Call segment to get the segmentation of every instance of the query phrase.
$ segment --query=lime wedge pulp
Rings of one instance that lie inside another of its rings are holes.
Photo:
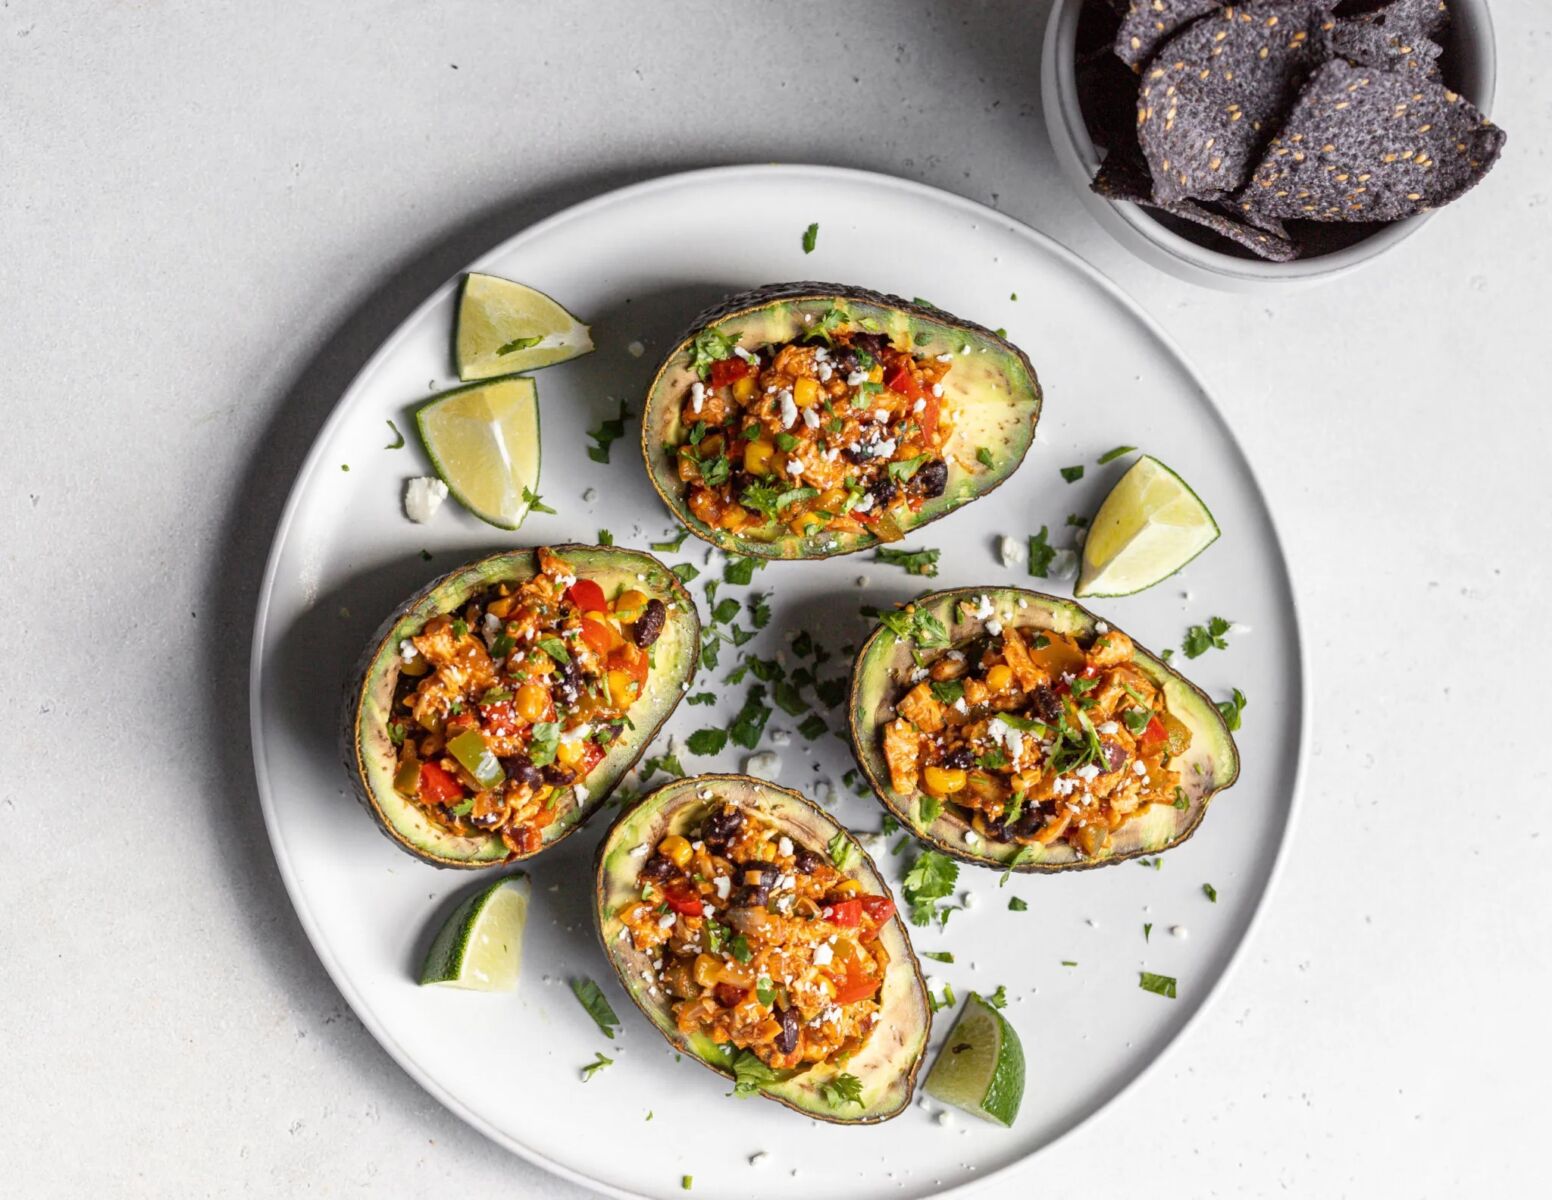
[[[435,938],[425,960],[420,979],[422,985],[434,984],[478,991],[510,991],[516,987],[520,971],[522,942],[529,908],[530,882],[525,874],[515,874],[503,878],[466,899],[450,915]]]
[[[454,355],[459,377],[466,381],[492,378],[536,369],[575,358],[594,349],[589,329],[552,298],[525,285],[490,275],[471,273],[465,279],[460,296],[454,336]]]
[[[925,1091],[934,1098],[989,1121],[1010,1127],[1017,1114],[1025,1087],[1025,1062],[1020,1040],[1009,1022],[979,995],[971,993],[925,1081]]]
[[[527,514],[539,483],[540,445],[537,390],[532,379],[516,377],[469,385],[443,393],[417,411],[416,424],[435,471],[458,502],[484,521],[504,529],[517,529]]]
[[[1074,594],[1078,597],[1128,595],[1144,590],[1180,570],[1219,537],[1220,531],[1210,511],[1183,479],[1157,459],[1144,455],[1121,477],[1101,505],[1090,526],[1084,546],[1081,568]]]

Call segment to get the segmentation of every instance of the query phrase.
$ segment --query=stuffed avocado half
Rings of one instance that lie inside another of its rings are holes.
[[[840,1123],[876,1123],[898,1114],[909,1102],[932,1023],[925,985],[902,920],[874,863],[845,829],[800,794],[744,775],[705,775],[660,787],[622,815],[605,835],[597,854],[596,919],[604,949],[631,998],[675,1048],[732,1079],[739,1095],[758,1093],[819,1119]]]
[[[1213,796],[1236,782],[1239,755],[1223,717],[1206,694],[1128,637],[1074,602],[1018,588],[939,591],[887,615],[857,655],[849,700],[849,721],[856,759],[882,802],[918,836],[960,860],[1032,873],[1091,868],[1169,849],[1188,838],[1200,823]]]
[[[728,552],[774,558],[819,559],[893,541],[993,490],[1017,468],[1032,442],[1043,396],[1028,357],[1002,335],[920,302],[829,283],[787,283],[742,292],[701,315],[661,364],[649,391],[642,420],[643,451],[654,488],[690,531]]]
[[[652,555],[620,548],[565,545],[496,553],[443,575],[398,607],[376,634],[349,689],[344,715],[344,753],[356,792],[385,834],[408,853],[438,866],[478,868],[529,857],[568,835],[604,800],[677,705],[695,671],[700,634],[695,606],[677,578]]]

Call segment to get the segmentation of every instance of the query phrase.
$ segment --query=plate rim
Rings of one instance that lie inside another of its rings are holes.
[[[601,209],[674,188],[754,177],[819,178],[896,191],[1001,224],[1094,281],[1172,355],[1196,385],[1208,413],[1250,471],[1288,592],[1291,646],[1298,669],[1298,696],[1292,712],[1296,742],[1287,813],[1267,875],[1244,929],[1215,980],[1167,1044],[1123,1084],[1049,1141],[1003,1166],[936,1192],[942,1196],[964,1196],[1021,1172],[1110,1109],[1167,1060],[1214,1005],[1243,960],[1264,919],[1269,899],[1282,878],[1302,804],[1309,749],[1311,690],[1298,591],[1274,513],[1250,458],[1194,361],[1147,310],[1103,271],[1046,233],[1013,216],[943,188],[878,171],[810,163],[767,162],[726,165],[671,172],[605,191],[553,213],[495,242],[432,291],[405,316],[349,380],[311,441],[274,528],[257,596],[248,667],[249,734],[258,794],[267,836],[288,897],[310,945],[337,990],[377,1043],[413,1081],[463,1122],[509,1152],[569,1182],[621,1200],[653,1200],[648,1193],[625,1190],[581,1172],[498,1129],[455,1097],[388,1032],[334,955],[305,898],[279,826],[263,750],[262,668],[272,597],[282,555],[305,490],[323,458],[323,447],[346,416],[358,391],[431,306],[442,301],[464,275],[521,243]]]

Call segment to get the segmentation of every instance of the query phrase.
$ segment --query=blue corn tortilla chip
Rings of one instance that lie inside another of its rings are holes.
[[[1342,19],[1369,22],[1387,27],[1391,32],[1431,37],[1439,32],[1449,23],[1450,15],[1447,0],[1348,0],[1340,5],[1338,16]]]
[[[1424,79],[1438,75],[1437,61],[1443,49],[1431,36],[1448,22],[1449,12],[1444,0],[1392,0],[1385,4],[1359,12],[1341,11],[1333,35],[1333,52],[1355,64],[1415,73]]]
[[[1090,186],[1093,191],[1110,199],[1133,202],[1207,229],[1243,247],[1259,257],[1270,261],[1287,262],[1300,257],[1300,248],[1286,234],[1279,222],[1269,221],[1265,229],[1254,227],[1241,214],[1187,200],[1162,205],[1153,199],[1153,187],[1147,164],[1134,144],[1131,148],[1114,148],[1104,160]]]
[[[1311,77],[1240,197],[1237,208],[1256,224],[1273,218],[1324,221],[1394,221],[1452,202],[1473,186],[1493,167],[1506,135],[1461,96],[1432,81],[1332,59]]]
[[[1218,8],[1222,0],[1127,0],[1126,9],[1114,43],[1115,55],[1138,71],[1151,58],[1157,47],[1184,25]]]
[[[1138,136],[1155,182],[1155,199],[1165,204],[1187,199],[1220,199],[1240,189],[1309,73],[1330,55],[1330,36],[1335,22],[1323,0],[1301,0],[1291,3],[1251,0],[1245,4],[1227,6],[1186,28],[1163,46],[1143,74],[1138,101]]]

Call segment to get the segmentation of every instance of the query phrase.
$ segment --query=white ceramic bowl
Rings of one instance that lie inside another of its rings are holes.
[[[1306,285],[1348,273],[1386,253],[1414,233],[1435,214],[1429,213],[1395,222],[1347,247],[1282,264],[1214,250],[1203,242],[1182,235],[1160,222],[1149,208],[1096,195],[1089,187],[1102,159],[1087,130],[1078,99],[1075,46],[1083,0],[1056,0],[1047,25],[1042,58],[1042,98],[1047,127],[1060,167],[1079,192],[1087,208],[1108,232],[1142,259],[1180,279],[1221,290],[1242,291]],[[1493,26],[1486,0],[1450,0],[1452,20],[1443,40],[1451,85],[1487,115],[1496,88],[1496,53]]]

